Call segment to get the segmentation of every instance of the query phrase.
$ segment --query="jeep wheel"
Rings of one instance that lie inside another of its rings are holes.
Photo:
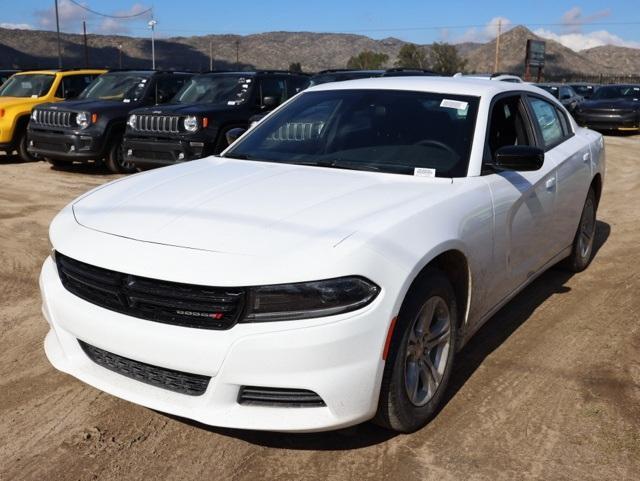
[[[106,159],[106,164],[109,170],[114,173],[131,173],[136,172],[135,163],[125,160],[122,145],[122,136],[117,136],[112,139]]]
[[[27,147],[27,134],[26,129],[22,134],[19,141],[18,146],[18,153],[21,159],[25,162],[33,162],[36,158],[28,152]]]
[[[450,282],[442,272],[436,269],[427,269],[416,282],[407,295],[397,320],[384,370],[378,409],[374,422],[386,428],[400,432],[412,432],[422,427],[431,419],[440,405],[450,377],[456,345],[457,306],[454,292]]]

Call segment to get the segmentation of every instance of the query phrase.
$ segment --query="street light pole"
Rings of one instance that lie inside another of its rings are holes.
[[[58,4],[58,0],[54,0],[55,6],[56,25],[57,33],[57,39],[58,61],[58,66],[61,70],[62,68],[62,62],[61,45],[60,32],[59,21]]]
[[[122,69],[122,50],[123,46],[121,42],[119,45],[118,43],[119,61],[119,69]]]
[[[151,31],[151,35],[152,57],[152,69],[154,70],[156,69],[155,64],[155,52],[154,39],[154,35],[155,27],[157,23],[158,22],[153,19],[148,22],[148,26],[150,27]]]

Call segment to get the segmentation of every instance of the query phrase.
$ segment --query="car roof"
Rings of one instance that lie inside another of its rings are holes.
[[[108,71],[105,69],[76,69],[70,70],[48,69],[42,70],[36,70],[24,71],[16,73],[16,75],[37,74],[59,75],[63,76],[77,74],[102,74]]]
[[[528,91],[533,93],[540,94],[541,90],[534,86],[522,83],[497,82],[484,78],[462,77],[416,76],[403,76],[401,77],[380,77],[368,78],[331,83],[311,87],[306,91],[335,90],[360,89],[378,89],[435,92],[454,95],[485,96],[493,96],[502,92],[517,91]]]

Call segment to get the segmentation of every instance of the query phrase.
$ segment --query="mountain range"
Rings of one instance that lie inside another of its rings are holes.
[[[209,70],[211,51],[214,69],[287,69],[292,62],[299,62],[305,71],[315,71],[332,68],[344,68],[349,58],[364,50],[370,50],[387,54],[389,58],[388,66],[393,66],[400,49],[406,42],[395,38],[377,40],[361,35],[329,33],[294,32],[270,32],[250,35],[214,35],[162,38],[155,39],[156,63],[158,68],[167,69]],[[640,75],[640,49],[614,46],[602,46],[576,52],[555,41],[546,39],[546,58],[545,75]],[[57,66],[56,32],[36,30],[0,29],[0,68],[49,68]],[[89,66],[96,67],[151,68],[151,42],[149,38],[107,35],[88,35],[88,50]],[[524,70],[524,61],[527,39],[542,39],[525,27],[517,26],[506,32],[500,37],[500,61],[498,70],[522,74]],[[465,43],[457,45],[460,55],[467,60],[467,70],[471,72],[492,72],[494,68],[496,39],[486,43]],[[60,34],[64,67],[82,67],[85,63],[82,34]],[[422,45],[428,51],[431,45]]]

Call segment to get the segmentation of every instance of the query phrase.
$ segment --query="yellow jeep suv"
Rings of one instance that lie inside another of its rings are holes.
[[[60,101],[78,96],[93,79],[106,71],[101,69],[78,69],[76,70],[52,70],[30,71],[13,74],[0,88],[0,151],[10,152],[17,150],[21,158],[26,161],[34,159],[27,151],[26,133],[31,111],[35,106],[43,103]]]

